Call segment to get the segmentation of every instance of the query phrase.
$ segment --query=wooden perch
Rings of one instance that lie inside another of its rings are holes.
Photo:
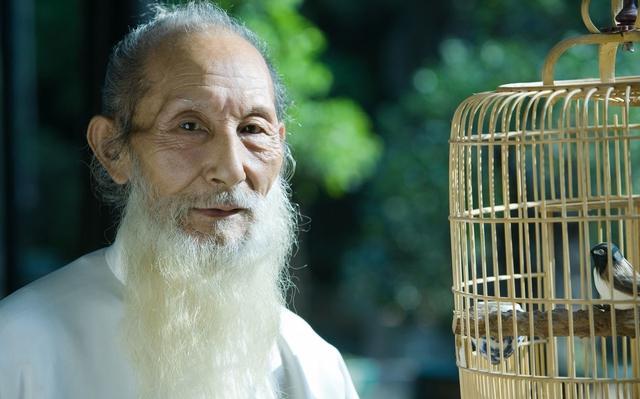
[[[556,309],[552,311],[533,311],[531,321],[529,312],[516,312],[517,336],[534,336],[544,338],[551,336],[570,336],[569,321],[569,311],[565,309]],[[612,314],[609,308],[605,309],[594,307],[592,311],[593,329],[593,336],[612,336]],[[633,309],[615,311],[616,336],[636,337],[636,327],[634,318]],[[572,312],[573,320],[573,335],[582,338],[591,336],[590,319],[589,310],[578,310]],[[498,322],[499,312],[493,311],[488,314],[488,319],[490,334],[486,334],[485,312],[478,312],[478,336],[487,336],[498,337]],[[502,337],[515,335],[513,331],[514,323],[513,311],[502,312]],[[472,337],[476,336],[475,329],[474,312],[470,311],[469,327],[464,328],[464,333]],[[455,334],[463,334],[463,319],[455,316],[453,328]],[[637,320],[640,324],[640,313]],[[549,320],[551,316],[551,332]]]

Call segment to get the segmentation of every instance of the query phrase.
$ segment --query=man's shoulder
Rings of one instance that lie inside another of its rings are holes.
[[[292,345],[305,349],[309,344],[322,349],[325,351],[333,353],[338,351],[333,346],[326,341],[302,318],[288,309],[283,309],[280,318],[281,323],[280,334],[286,339],[290,346]]]
[[[284,309],[281,315],[281,326],[279,344],[281,356],[293,385],[294,397],[341,398],[358,398],[357,394],[341,355],[335,347],[328,343],[316,333],[308,323],[299,316],[288,310]]]
[[[315,332],[311,326],[301,317],[288,309],[283,309],[281,316],[281,324],[280,333],[294,353],[302,351],[306,352],[310,350],[315,350],[326,355],[334,356],[339,353],[336,348],[327,342]]]
[[[123,368],[118,361],[120,355],[114,343],[117,339],[112,329],[120,314],[119,282],[111,272],[106,262],[103,249],[84,256],[20,289],[0,302],[0,398],[22,398],[27,391],[29,397],[54,398],[98,397],[86,393],[95,388],[90,381],[105,382],[98,378],[87,380],[77,376],[92,376],[103,366],[108,376]]]
[[[83,256],[55,271],[23,287],[0,301],[0,335],[10,329],[27,329],[31,330],[37,326],[31,324],[49,323],[65,312],[72,312],[74,307],[79,305],[86,293],[92,290],[96,290],[100,284],[99,274],[107,267],[104,258],[104,250],[99,250]]]

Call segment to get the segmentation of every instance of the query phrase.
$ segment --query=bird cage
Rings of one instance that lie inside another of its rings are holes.
[[[450,217],[454,304],[453,327],[462,398],[640,398],[640,317],[636,300],[601,296],[596,288],[591,248],[598,243],[607,243],[609,264],[615,262],[612,249],[615,244],[632,266],[640,263],[640,77],[615,77],[616,54],[619,48],[628,49],[640,39],[634,1],[612,1],[613,28],[598,30],[589,17],[589,0],[582,0],[582,18],[590,33],[560,42],[549,53],[543,67],[541,82],[503,85],[493,92],[476,94],[462,102],[453,116],[450,145]],[[599,79],[554,80],[554,66],[567,49],[580,45],[598,45]],[[614,282],[616,269],[611,267],[604,276]],[[632,267],[630,278],[635,282],[637,271]],[[639,295],[634,282],[633,297]]]

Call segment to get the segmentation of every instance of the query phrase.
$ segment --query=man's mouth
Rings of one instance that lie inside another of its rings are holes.
[[[214,208],[193,208],[193,211],[201,215],[218,218],[229,217],[245,210],[242,208],[237,208],[230,206],[222,206]]]

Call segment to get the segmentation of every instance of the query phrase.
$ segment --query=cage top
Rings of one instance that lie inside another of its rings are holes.
[[[561,80],[555,81],[551,84],[546,84],[542,81],[534,82],[525,82],[500,85],[495,92],[537,91],[545,90],[572,89],[580,88],[584,89],[613,87],[617,91],[625,91],[628,86],[633,90],[640,90],[640,75],[636,76],[618,77],[613,82],[604,83],[599,79],[595,78],[589,79],[583,79]]]

